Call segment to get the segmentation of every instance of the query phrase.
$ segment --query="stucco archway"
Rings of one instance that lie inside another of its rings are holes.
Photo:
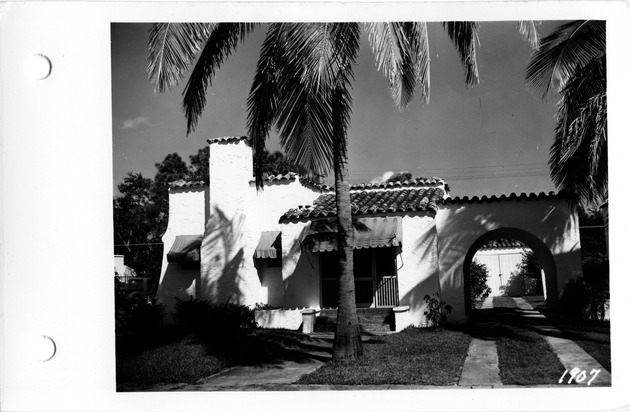
[[[435,218],[438,235],[438,249],[441,296],[453,309],[448,320],[457,323],[468,322],[468,280],[463,269],[469,265],[476,251],[486,242],[496,237],[507,236],[521,241],[529,246],[540,260],[544,260],[548,298],[547,305],[553,307],[566,282],[577,276],[581,276],[581,251],[579,235],[579,221],[576,213],[562,196],[550,194],[524,196],[507,196],[487,198],[460,198],[448,199],[441,206]]]
[[[464,277],[465,304],[467,316],[471,310],[470,293],[470,266],[476,253],[482,246],[491,241],[502,239],[510,239],[517,240],[527,245],[534,253],[538,259],[545,274],[544,280],[547,293],[546,300],[546,306],[552,307],[557,303],[558,297],[556,266],[552,253],[549,249],[538,237],[527,231],[517,228],[504,227],[492,230],[482,235],[471,245],[466,254],[463,265]]]

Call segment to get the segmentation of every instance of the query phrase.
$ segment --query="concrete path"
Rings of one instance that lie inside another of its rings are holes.
[[[479,309],[483,310],[488,309],[493,309],[493,297],[488,297],[482,302],[479,308]]]
[[[542,335],[567,370],[571,371],[575,368],[579,369],[578,373],[583,370],[587,372],[583,375],[587,376],[580,384],[587,384],[590,379],[593,378],[590,386],[611,386],[611,374],[600,364],[577,344],[571,340],[561,337],[562,332],[555,327],[547,325],[531,325],[535,330]],[[541,313],[535,310],[522,298],[513,298],[518,308],[523,312],[520,316],[532,318],[546,318]],[[569,371],[564,378],[564,383],[570,379]]]
[[[466,360],[465,361],[458,385],[466,387],[493,387],[502,385],[499,373],[499,364],[496,344],[494,340],[473,338],[470,344]]]
[[[574,342],[563,337],[561,330],[549,325],[541,324],[540,320],[546,320],[546,317],[536,310],[521,297],[513,298],[518,310],[515,315],[530,328],[538,332],[547,342],[567,371],[562,382],[566,384],[571,377],[571,370],[581,381],[577,384],[592,386],[611,386],[611,374],[590,355]],[[502,386],[499,372],[500,368],[496,346],[493,336],[493,325],[480,322],[477,326],[475,331],[478,336],[472,339],[462,371],[458,385],[462,387],[491,387]],[[493,309],[492,298],[488,298],[481,304],[480,309]],[[577,376],[583,371],[582,377]],[[527,322],[530,318],[533,322]]]

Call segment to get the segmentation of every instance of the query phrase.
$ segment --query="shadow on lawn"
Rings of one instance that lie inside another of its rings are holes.
[[[568,318],[558,313],[545,310],[544,304],[536,305],[536,310],[545,316],[536,317],[534,312],[521,310],[516,307],[496,307],[492,309],[475,309],[471,314],[470,334],[475,337],[481,339],[492,339],[496,337],[507,337],[520,340],[519,334],[514,334],[514,327],[535,332],[541,335],[589,341],[606,344],[610,344],[610,323],[603,321],[588,321]]]

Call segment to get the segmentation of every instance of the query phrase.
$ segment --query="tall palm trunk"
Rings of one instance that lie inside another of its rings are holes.
[[[344,132],[334,137],[334,167],[337,215],[338,272],[338,285],[339,297],[336,330],[333,349],[333,358],[337,359],[358,357],[363,354],[360,328],[357,315],[355,299],[355,286],[353,270],[353,235],[349,180],[345,153],[347,138]]]

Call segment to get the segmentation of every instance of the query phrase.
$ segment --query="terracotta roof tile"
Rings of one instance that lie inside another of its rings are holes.
[[[518,240],[510,239],[496,239],[491,241],[490,241],[481,247],[480,250],[496,249],[517,248],[524,248],[528,246]]]
[[[437,211],[437,202],[444,197],[444,189],[437,187],[423,188],[405,188],[394,190],[374,190],[370,191],[356,190],[350,192],[352,212],[355,215],[366,215],[386,213],[414,212],[419,211]],[[280,221],[295,219],[304,219],[336,216],[335,193],[326,193],[319,196],[312,205],[301,206],[291,209],[282,216]]]
[[[443,199],[438,202],[440,204],[449,205],[447,204],[480,203],[490,202],[532,200],[553,199],[568,199],[569,195],[562,191],[558,193],[552,192],[540,192],[539,194],[531,193],[522,193],[518,196],[515,192],[509,195],[502,195],[498,196],[494,195],[489,197],[487,196],[474,196],[469,198],[468,196]]]
[[[186,181],[182,179],[172,182],[170,182],[169,187],[172,188],[184,188],[202,186],[207,185],[205,182],[201,181]]]
[[[249,140],[250,140],[248,136],[225,136],[221,137],[213,138],[207,140],[208,144],[219,143],[230,143],[239,141],[244,140],[249,144]]]
[[[368,183],[354,184],[350,185],[350,190],[359,190],[382,189],[393,189],[407,187],[417,187],[436,186],[445,185],[447,186],[444,180],[438,177],[427,178],[419,177],[418,178],[414,178],[401,182],[401,181],[385,183]],[[334,191],[334,186],[324,184],[320,184],[309,180],[303,180],[304,184],[321,191]]]
[[[286,181],[295,181],[298,176],[298,174],[294,172],[289,172],[285,174],[271,175],[267,176],[263,179],[265,183],[271,183],[281,181],[285,182]],[[249,183],[253,183],[256,182],[252,179]]]

